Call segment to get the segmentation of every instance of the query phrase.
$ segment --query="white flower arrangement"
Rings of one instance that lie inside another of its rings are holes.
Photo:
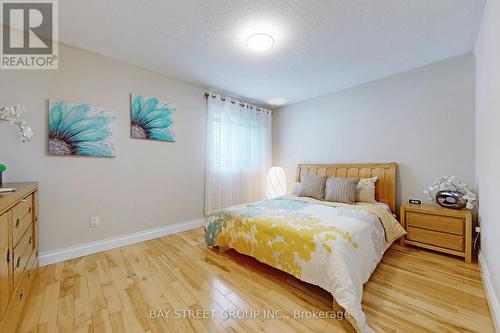
[[[9,123],[9,125],[17,125],[19,128],[18,136],[22,142],[29,142],[31,138],[32,138],[34,134],[30,126],[28,126],[26,121],[23,117],[26,111],[26,107],[19,105],[8,105],[6,106],[0,107],[0,121],[5,121]]]
[[[468,185],[459,181],[455,179],[455,176],[442,176],[437,179],[429,188],[424,191],[425,194],[427,194],[428,198],[431,202],[436,203],[436,196],[437,192],[442,191],[455,191],[461,193],[466,201],[466,208],[471,209],[475,208],[478,202],[478,198],[476,193],[471,190]]]

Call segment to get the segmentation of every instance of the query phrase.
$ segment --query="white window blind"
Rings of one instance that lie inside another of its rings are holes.
[[[207,134],[206,200],[205,207],[206,215],[211,214],[221,209],[232,205],[260,200],[264,198],[266,187],[266,176],[271,164],[271,112],[230,98],[214,94],[208,95]]]

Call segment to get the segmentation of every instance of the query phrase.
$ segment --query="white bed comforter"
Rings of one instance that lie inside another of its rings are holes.
[[[303,281],[317,285],[330,292],[338,303],[348,314],[347,318],[358,332],[373,332],[368,325],[361,307],[363,284],[367,282],[386,250],[394,240],[403,235],[405,231],[390,213],[382,207],[375,204],[364,204],[348,205],[292,196],[287,196],[228,208],[210,217],[206,227],[206,245],[232,248],[239,252],[253,257],[262,262],[289,273]]]

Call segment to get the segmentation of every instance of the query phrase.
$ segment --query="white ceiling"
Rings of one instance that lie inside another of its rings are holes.
[[[451,57],[471,52],[474,46],[485,0],[218,0],[59,0],[59,29],[61,42],[130,63],[193,83],[219,90],[264,104],[271,98],[284,98],[287,104],[345,88]],[[274,36],[275,46],[265,53],[253,53],[246,48],[245,39],[254,32],[265,32]]]

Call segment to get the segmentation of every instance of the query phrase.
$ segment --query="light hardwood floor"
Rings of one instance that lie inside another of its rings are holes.
[[[331,311],[332,298],[329,293],[319,288],[299,281],[291,276],[230,250],[222,254],[205,247],[202,228],[44,267],[26,307],[20,326],[20,332],[221,332],[353,332],[352,328],[346,320],[293,318],[293,310]],[[363,307],[369,323],[377,332],[494,332],[477,264],[468,264],[459,259],[412,248],[404,248],[394,245],[386,254],[364,289]],[[174,309],[215,310],[213,318],[195,318],[174,319]],[[274,315],[290,315],[289,319],[266,318],[261,314],[255,319],[241,319],[225,318],[229,315],[250,315],[253,309],[268,310],[282,310]],[[172,310],[168,319],[150,319],[150,309]],[[241,309],[247,312],[228,312]]]

